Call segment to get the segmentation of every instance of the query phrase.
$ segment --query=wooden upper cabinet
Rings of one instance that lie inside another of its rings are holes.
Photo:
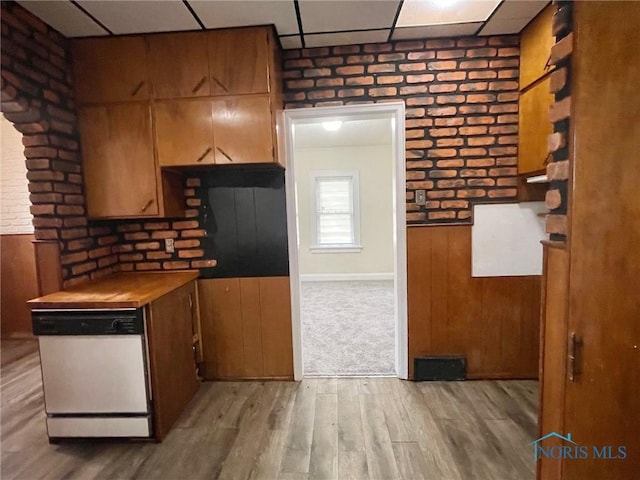
[[[219,98],[213,101],[213,118],[215,142],[215,164],[223,164],[270,163],[274,161],[274,145],[272,137],[272,119],[269,96],[264,94],[254,96],[240,96]]]
[[[81,104],[141,100],[149,99],[150,94],[150,85],[148,69],[148,59],[145,38],[140,36],[130,37],[98,38],[75,40],[72,44],[72,53],[74,72],[74,81],[77,102]]]
[[[208,99],[196,99],[194,100],[170,100],[156,102],[154,106],[156,142],[159,166],[180,166],[213,164],[215,159],[212,117],[212,102]]]
[[[554,36],[552,34],[552,27],[553,17],[556,7],[550,4],[541,12],[534,19],[521,33],[521,41],[520,48],[521,52],[520,67],[520,89],[522,90],[540,78],[551,70],[547,65],[551,49],[555,42]]]
[[[536,172],[545,170],[548,153],[547,146],[547,138],[553,131],[553,126],[548,117],[549,108],[554,100],[553,95],[549,93],[550,81],[548,77],[520,95],[519,110],[519,136],[518,163],[520,174]]]
[[[88,215],[95,218],[114,217],[135,217],[156,216],[160,213],[153,145],[150,108],[146,103],[133,103],[103,106],[89,106],[80,109],[80,124]]]
[[[272,57],[270,43],[270,31],[264,27],[251,27],[249,28],[239,28],[209,32],[209,63],[212,95],[227,95],[261,93],[269,93],[269,64]]]
[[[154,97],[160,99],[197,97],[210,95],[209,60],[207,45],[207,37],[201,33],[178,33],[174,34],[164,34],[149,36],[150,66],[151,76],[154,92]]]

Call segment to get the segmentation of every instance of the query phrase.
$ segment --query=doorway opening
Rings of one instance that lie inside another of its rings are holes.
[[[292,308],[292,322],[295,380],[307,376],[394,376],[408,378],[407,331],[406,244],[404,125],[404,103],[392,103],[327,107],[285,111],[281,120],[286,171],[287,207]]]

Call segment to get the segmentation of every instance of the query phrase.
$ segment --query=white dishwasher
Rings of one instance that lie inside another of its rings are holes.
[[[32,314],[33,332],[38,336],[40,353],[48,435],[52,439],[70,437],[148,437],[152,435],[150,386],[149,382],[144,309],[124,309],[90,310],[80,309],[76,310],[34,310]]]

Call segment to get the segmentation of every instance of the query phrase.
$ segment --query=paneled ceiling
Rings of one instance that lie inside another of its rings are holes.
[[[317,47],[454,36],[512,34],[517,33],[548,4],[548,0],[274,0],[131,0],[127,1],[111,0],[21,0],[20,4],[67,37],[101,36],[156,32],[179,31],[255,25],[274,24],[284,48]]]

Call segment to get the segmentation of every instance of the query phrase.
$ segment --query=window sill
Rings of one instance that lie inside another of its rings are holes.
[[[363,247],[360,245],[334,245],[336,246],[329,245],[325,245],[319,246],[318,245],[310,247],[310,252],[314,254],[323,254],[327,253],[331,254],[336,253],[360,253]]]

